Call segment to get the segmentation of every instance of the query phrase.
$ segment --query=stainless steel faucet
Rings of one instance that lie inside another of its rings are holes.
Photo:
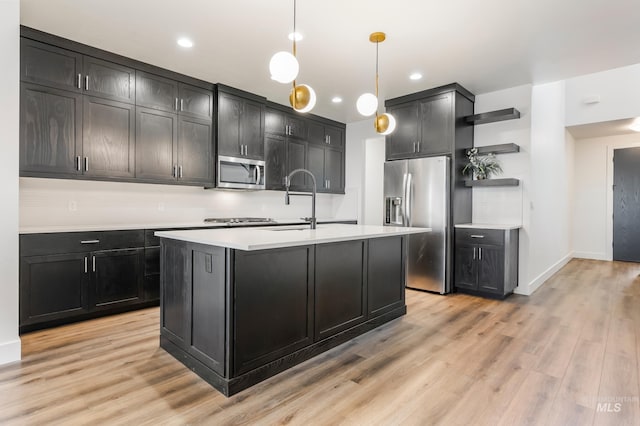
[[[315,212],[316,198],[316,180],[313,174],[309,170],[300,168],[292,171],[285,179],[286,192],[285,197],[285,204],[288,205],[290,204],[290,196],[312,196],[312,210],[310,219],[310,229],[316,229],[316,216]],[[289,194],[290,181],[292,176],[299,172],[306,173],[311,177],[313,184],[312,194],[303,193]]]

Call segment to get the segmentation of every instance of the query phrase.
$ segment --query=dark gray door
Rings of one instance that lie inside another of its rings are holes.
[[[628,148],[614,150],[614,169],[613,222],[613,259],[620,261],[640,262],[640,148]]]

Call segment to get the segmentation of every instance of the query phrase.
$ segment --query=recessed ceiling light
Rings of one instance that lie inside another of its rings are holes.
[[[182,47],[186,48],[190,48],[193,47],[193,41],[188,38],[184,37],[177,39],[177,44]]]
[[[303,35],[301,33],[297,32],[293,32],[288,35],[289,40],[293,41],[295,37],[295,41],[300,41],[303,39]]]
[[[634,130],[632,131],[640,132],[640,117],[638,118],[636,118],[629,127],[629,129]]]
[[[412,80],[416,81],[422,79],[422,77],[423,77],[421,73],[416,72],[414,73],[413,73],[408,77]]]
[[[334,103],[340,103],[344,100],[340,97],[338,96],[334,96],[336,97],[333,97],[331,101]]]

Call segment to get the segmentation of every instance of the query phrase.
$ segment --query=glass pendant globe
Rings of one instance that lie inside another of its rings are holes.
[[[382,114],[387,117],[388,122],[388,126],[386,130],[380,133],[381,135],[385,135],[385,136],[390,134],[395,130],[396,126],[396,121],[392,114],[384,113],[386,114]]]
[[[295,56],[288,52],[284,51],[280,51],[273,55],[270,61],[269,66],[271,77],[274,80],[281,83],[291,83],[297,77],[299,70],[299,64]]]
[[[374,94],[370,93],[365,93],[358,98],[356,105],[358,112],[362,115],[366,117],[373,115],[377,111],[378,105],[378,99]]]
[[[314,107],[316,103],[317,98],[314,90],[308,85],[304,84],[301,84],[294,87],[292,95],[296,97],[298,105],[294,106],[292,105],[294,109],[299,112],[304,113],[311,111]]]

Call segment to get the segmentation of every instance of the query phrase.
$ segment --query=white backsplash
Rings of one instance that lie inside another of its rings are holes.
[[[43,226],[91,225],[174,223],[200,221],[207,217],[269,217],[286,219],[311,216],[311,197],[291,197],[291,206],[284,205],[284,193],[279,191],[255,191],[205,190],[201,187],[56,179],[20,178],[20,227]],[[336,212],[341,213],[339,219],[357,219],[357,209],[353,208],[348,196],[325,194],[319,194],[317,200],[317,218],[336,218]]]

